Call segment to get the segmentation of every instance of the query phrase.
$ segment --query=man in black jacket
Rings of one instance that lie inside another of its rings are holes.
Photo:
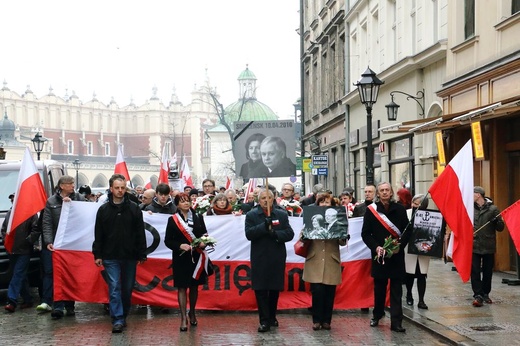
[[[410,225],[405,208],[393,200],[393,191],[389,183],[383,182],[377,185],[377,195],[378,201],[368,206],[364,218],[361,236],[365,244],[371,249],[372,261],[372,267],[371,272],[374,279],[374,304],[373,317],[370,322],[370,326],[374,327],[378,325],[380,319],[385,315],[384,311],[388,281],[390,280],[390,297],[391,331],[406,332],[402,325],[403,314],[402,307],[402,285],[404,281],[405,274],[404,249],[411,235]],[[397,240],[399,247],[394,253],[388,254],[392,257],[385,256],[385,250],[383,246],[387,237]]]
[[[131,306],[131,297],[136,275],[136,263],[142,264],[146,259],[146,240],[142,213],[137,204],[131,202],[125,194],[126,188],[125,176],[115,173],[109,180],[110,190],[108,201],[99,208],[96,216],[95,229],[95,238],[92,249],[97,267],[103,265],[105,269],[109,291],[109,308],[113,326],[112,333],[121,333],[126,324],[126,318]]]
[[[361,203],[356,205],[354,208],[352,217],[361,217],[365,215],[366,209],[369,205],[373,203],[376,195],[376,186],[371,184],[365,186],[364,191],[365,200]]]

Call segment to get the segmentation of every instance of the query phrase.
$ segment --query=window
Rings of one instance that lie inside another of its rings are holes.
[[[474,36],[475,34],[475,0],[465,0],[464,5],[464,38],[467,39]]]
[[[211,152],[210,139],[209,135],[205,132],[204,135],[203,152],[203,156],[206,157],[210,157]]]
[[[165,150],[166,154],[165,152],[167,158],[170,158],[172,156],[171,153],[171,142],[165,142]]]
[[[91,156],[92,154],[93,156],[93,145],[92,141],[88,141],[87,144],[87,155]]]
[[[511,14],[516,14],[514,13],[520,12],[520,0],[512,0],[511,7]]]
[[[73,140],[68,140],[67,143],[67,154],[71,155],[74,154],[74,144]]]
[[[390,180],[395,193],[399,189],[405,187],[410,190],[413,195],[414,183],[414,175],[413,168],[414,158],[412,155],[412,137],[406,137],[408,138],[399,139],[390,143],[390,158],[389,160]]]
[[[105,156],[110,156],[110,143],[105,143]]]

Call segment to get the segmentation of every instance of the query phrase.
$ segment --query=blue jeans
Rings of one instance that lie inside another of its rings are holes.
[[[103,260],[103,265],[105,269],[108,287],[109,289],[109,307],[113,325],[120,324],[124,324],[131,306],[131,298],[132,292],[135,282],[137,260]]]
[[[27,271],[29,266],[30,260],[30,255],[12,254],[8,256],[13,269],[13,273],[8,289],[8,299],[11,304],[17,305],[18,296],[22,296],[24,303],[28,304],[33,302],[33,298],[30,293],[30,290],[27,277]]]
[[[53,300],[53,275],[52,256],[52,252],[50,251],[44,246],[41,252],[41,259],[43,270],[42,291],[42,295],[41,302],[52,306]]]

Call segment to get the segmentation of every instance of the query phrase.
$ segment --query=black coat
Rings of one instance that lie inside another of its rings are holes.
[[[11,254],[24,255],[28,255],[32,253],[34,240],[37,240],[40,235],[40,231],[38,229],[38,215],[36,214],[31,217],[19,225],[14,231],[14,240],[12,249]],[[5,244],[6,234],[10,216],[12,209],[10,209],[6,214],[3,223],[1,227],[1,233]]]
[[[168,220],[164,241],[166,246],[172,250],[174,286],[177,287],[186,288],[191,286],[204,284],[207,280],[207,275],[204,271],[198,280],[193,279],[192,276],[201,254],[195,251],[183,253],[180,249],[181,244],[190,244],[190,242],[184,235],[175,222],[172,215]],[[198,238],[207,233],[206,227],[204,221],[203,216],[192,210],[193,220],[193,234]],[[178,211],[176,215],[184,219],[182,212]]]
[[[286,254],[285,242],[292,240],[294,236],[294,232],[289,223],[287,213],[281,209],[273,208],[271,212],[272,221],[279,220],[279,225],[273,225],[273,234],[266,229],[265,223],[265,214],[260,206],[257,206],[246,214],[245,225],[245,234],[247,239],[251,241],[250,264],[251,262],[251,280],[253,290],[278,290],[280,291],[284,289]]]
[[[97,212],[95,223],[95,238],[93,243],[92,250],[95,259],[112,260],[146,260],[146,255],[147,245],[142,212],[137,204],[131,201],[125,196],[122,203],[118,204],[114,204],[112,198],[112,194],[108,194],[108,201],[100,206]]]
[[[390,204],[388,212],[386,212],[381,202],[377,202],[377,211],[385,214],[388,218],[401,232],[402,236],[399,241],[400,245],[400,251],[389,258],[384,257],[384,264],[380,263],[374,259],[376,252],[377,246],[383,246],[386,238],[392,234],[384,227],[371,211],[367,209],[364,218],[361,235],[364,242],[371,250],[372,262],[372,277],[377,278],[404,278],[405,274],[404,249],[409,240],[412,233],[412,227],[409,222],[405,208],[393,201]]]

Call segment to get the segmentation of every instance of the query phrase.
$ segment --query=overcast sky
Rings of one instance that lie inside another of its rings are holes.
[[[140,105],[152,96],[152,87],[157,86],[159,97],[167,106],[174,86],[182,104],[188,104],[194,85],[200,86],[205,82],[206,69],[211,84],[217,88],[224,106],[236,101],[239,95],[237,78],[247,65],[257,78],[257,99],[268,105],[282,118],[290,118],[294,113],[293,104],[300,95],[299,52],[299,37],[296,31],[299,26],[299,0],[165,0],[157,1],[109,0],[71,1],[11,0],[2,2],[0,25],[1,38],[0,61],[0,77],[12,91],[23,94],[29,84],[37,98],[47,94],[51,85],[55,94],[64,97],[67,88],[69,96],[73,91],[84,103],[91,100],[94,91],[101,102],[108,103],[113,96],[120,107],[127,105],[132,96],[135,104]]]

